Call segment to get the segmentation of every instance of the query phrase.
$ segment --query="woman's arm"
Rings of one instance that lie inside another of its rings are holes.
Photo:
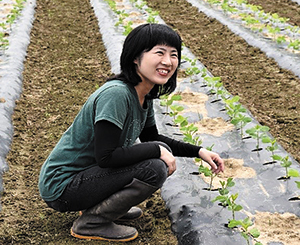
[[[170,138],[159,134],[156,126],[154,124],[154,126],[146,128],[143,130],[139,138],[140,138],[141,142],[156,141],[160,141],[166,143],[171,149],[174,156],[185,157],[198,157],[198,153],[199,151],[202,147],[201,146],[197,146],[183,142],[173,139]]]
[[[94,129],[95,127],[95,156],[96,160],[100,167],[106,168],[107,167],[122,167],[134,164],[147,159],[156,158],[160,158],[160,148],[158,144],[149,142],[145,143],[137,144],[130,147],[119,147],[119,140],[122,130],[114,124],[108,121],[102,120],[95,124]]]
[[[203,160],[207,162],[211,167],[213,172],[216,173],[223,172],[224,170],[224,162],[217,153],[215,153],[211,151],[209,151],[202,147],[196,146],[186,143],[175,140],[159,134],[157,129],[156,126],[151,126],[153,127],[146,128],[143,130],[140,136],[140,140],[143,142],[152,141],[161,141],[165,143],[172,149],[174,156],[193,157],[199,157]]]

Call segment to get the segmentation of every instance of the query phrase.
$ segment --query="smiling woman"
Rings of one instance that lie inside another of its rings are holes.
[[[188,157],[200,157],[210,165],[213,172],[217,173],[224,170],[224,162],[217,154],[200,147],[175,140],[159,134],[156,126],[153,105],[153,98],[157,98],[162,95],[171,93],[176,87],[176,80],[177,70],[181,54],[181,37],[168,26],[160,24],[145,24],[139,26],[130,33],[125,40],[121,57],[121,73],[110,79],[90,96],[70,127],[63,135],[43,165],[41,171],[39,181],[39,187],[41,195],[49,207],[61,212],[86,210],[82,214],[73,224],[71,231],[72,236],[84,239],[95,239],[113,241],[129,241],[135,239],[138,234],[136,228],[114,224],[115,220],[131,220],[139,218],[142,214],[141,210],[134,206],[142,202],[162,186],[165,181],[176,169],[175,156]],[[138,137],[142,143],[135,143]]]
[[[135,88],[138,94],[140,102],[143,106],[145,96],[146,96],[156,84],[163,87],[173,75],[176,70],[177,70],[179,62],[178,57],[178,53],[176,49],[171,47],[161,45],[157,45],[147,52],[145,52],[137,59],[133,62],[137,65],[137,72],[141,79],[142,80]]]

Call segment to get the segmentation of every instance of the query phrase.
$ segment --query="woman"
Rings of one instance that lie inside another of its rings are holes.
[[[142,215],[142,211],[135,206],[143,201],[163,185],[167,177],[176,170],[175,156],[198,157],[209,163],[213,171],[217,173],[224,170],[224,164],[219,155],[201,147],[174,140],[159,134],[155,123],[153,107],[153,100],[164,94],[169,94],[175,90],[177,71],[181,56],[181,39],[179,35],[166,25],[156,24],[145,24],[137,27],[126,38],[121,56],[121,73],[110,80],[92,94],[76,117],[73,123],[64,134],[43,165],[40,173],[39,186],[41,196],[50,207],[61,212],[84,210],[72,226],[71,234],[76,237],[86,239],[96,239],[114,241],[129,241],[135,239],[138,234],[136,228],[115,224],[114,221],[136,219]],[[135,143],[138,137],[142,143]]]

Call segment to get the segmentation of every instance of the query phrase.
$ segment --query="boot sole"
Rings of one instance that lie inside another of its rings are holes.
[[[128,238],[116,239],[111,238],[107,238],[96,236],[89,236],[81,235],[74,233],[72,229],[71,230],[71,234],[72,236],[80,239],[93,240],[100,240],[107,241],[124,242],[131,241],[137,238],[138,234],[138,233],[137,231],[135,235],[134,233],[134,236]]]

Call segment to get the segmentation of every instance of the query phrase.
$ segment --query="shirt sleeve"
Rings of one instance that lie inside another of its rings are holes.
[[[171,149],[174,156],[183,157],[199,157],[199,151],[202,147],[201,146],[197,146],[187,143],[176,140],[159,134],[156,125],[154,125],[154,126],[146,128],[144,128],[139,138],[140,138],[141,142],[158,141],[160,141],[166,143]]]
[[[127,94],[125,88],[118,86],[111,86],[104,91],[106,92],[102,92],[100,96],[95,100],[95,122],[102,120],[106,120],[111,122],[117,126],[121,129],[123,129],[124,122],[129,108],[129,104],[128,102],[130,99]]]
[[[107,168],[123,167],[131,165],[148,159],[160,157],[160,149],[158,144],[153,142],[140,143],[129,147],[120,147],[118,144],[119,140],[122,130],[114,124],[108,121],[104,120],[99,120],[95,125],[95,155],[96,161],[100,167]]]

